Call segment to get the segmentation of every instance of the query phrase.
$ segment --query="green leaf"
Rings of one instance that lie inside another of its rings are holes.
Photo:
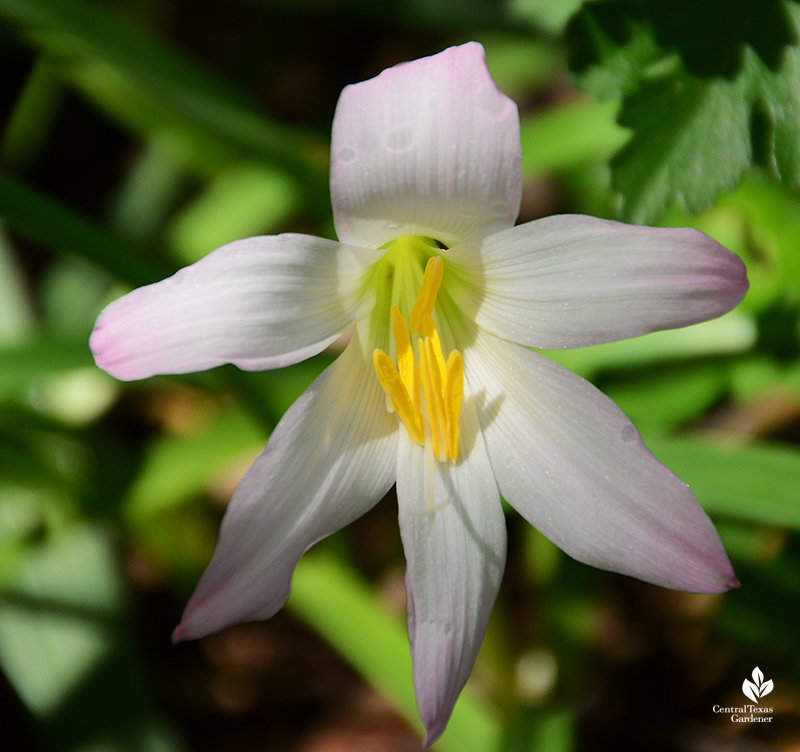
[[[39,58],[34,66],[16,103],[2,139],[2,153],[3,163],[7,168],[18,170],[25,167],[36,158],[54,124],[55,117],[62,99],[63,89],[52,60],[45,55]]]
[[[565,169],[598,157],[607,158],[629,139],[629,133],[614,122],[618,106],[616,102],[602,103],[585,100],[569,102],[525,118],[521,124],[521,135],[524,171],[527,176],[543,171]]]
[[[794,188],[800,187],[800,53],[795,46],[786,50],[781,68],[775,72],[768,69],[751,50],[746,51],[741,72],[732,80],[721,78],[700,78],[684,73],[645,83],[640,90],[626,101],[620,114],[620,123],[634,130],[634,136],[612,163],[613,184],[623,195],[623,214],[627,220],[639,223],[653,222],[673,200],[692,214],[712,204],[718,193],[735,187],[748,167],[756,160]]]
[[[570,24],[569,31],[573,49],[570,62],[582,85],[599,96],[615,96],[612,91],[630,92],[635,89],[649,64],[665,55],[677,55],[688,72],[696,76],[734,78],[739,72],[745,47],[753,50],[768,68],[778,69],[785,48],[797,42],[797,35],[790,16],[790,6],[783,0],[762,0],[756,4],[748,0],[672,0],[668,3],[658,0],[604,0],[585,5]]]
[[[295,571],[288,606],[312,625],[377,689],[384,695],[412,726],[421,731],[412,684],[410,652],[404,624],[390,615],[356,572],[341,561],[328,554],[316,552],[302,557]],[[499,748],[500,732],[499,721],[489,707],[467,693],[461,694],[446,732],[436,744],[436,749],[446,752],[494,752]]]
[[[575,748],[576,726],[576,712],[569,710],[548,708],[537,712],[527,709],[522,716],[516,732],[509,741],[506,752],[572,752]]]
[[[800,531],[800,451],[777,446],[726,447],[689,439],[650,439],[647,443],[653,453],[691,487],[706,510],[712,514],[719,514],[746,521],[770,524]]]
[[[32,333],[35,319],[33,306],[29,298],[21,269],[9,238],[2,228],[0,228],[0,346],[22,341]]]
[[[202,490],[236,460],[254,457],[267,440],[262,431],[247,415],[235,410],[229,410],[215,420],[211,421],[197,434],[187,437],[164,437],[153,442],[149,447],[144,465],[128,495],[126,511],[131,519],[141,523],[154,515],[164,513]]]
[[[312,136],[270,121],[244,104],[243,99],[227,85],[145,32],[136,28],[107,7],[78,0],[0,0],[0,14],[18,26],[24,35],[37,47],[56,56],[81,60],[99,59],[116,69],[131,86],[158,103],[185,122],[194,122],[195,126],[235,146],[247,155],[263,159],[286,170],[308,187],[311,199],[327,201],[327,182],[322,163],[318,158],[319,141]]]
[[[797,46],[800,12],[794,3],[773,0],[757,6],[744,0],[662,3],[645,0],[612,0],[587,6],[571,27],[577,47],[571,62],[581,84],[599,96],[625,96],[618,122],[633,131],[633,136],[612,162],[612,186],[622,194],[621,216],[634,223],[653,223],[673,202],[693,214],[712,204],[719,192],[734,188],[750,165],[760,164],[794,188],[800,187],[800,52]]]
[[[626,100],[620,113],[619,123],[633,131],[633,137],[612,161],[612,186],[622,194],[621,215],[628,221],[639,224],[654,223],[673,200],[690,213],[697,213],[711,204],[719,191],[733,189],[752,160],[750,137],[750,114],[753,105],[750,80],[700,79],[685,74],[645,83],[638,92]]]
[[[8,177],[0,175],[0,215],[20,234],[56,250],[67,250],[95,263],[126,281],[137,285],[148,284],[172,273],[138,258],[136,253],[123,242],[104,233],[93,225],[52,200]]]
[[[0,661],[7,676],[29,709],[39,715],[51,715],[83,679],[110,653],[113,644],[107,621],[121,608],[122,596],[121,583],[107,536],[96,529],[87,526],[76,528],[29,552],[16,578],[6,584],[0,603]]]
[[[98,58],[88,57],[80,59],[68,59],[61,70],[62,75],[98,108],[119,122],[121,126],[150,141],[156,142],[166,158],[177,165],[204,177],[212,176],[229,162],[241,159],[242,149],[222,134],[212,133],[198,121],[174,109],[171,104],[151,94],[136,78]]]
[[[658,58],[661,51],[654,38],[641,4],[635,0],[614,0],[586,4],[570,23],[568,30],[571,44],[570,66],[580,87],[602,99],[615,99],[631,93],[637,89],[645,67]]]
[[[171,241],[180,260],[186,263],[193,263],[215,248],[239,238],[268,233],[288,218],[298,203],[294,183],[286,178],[284,173],[268,169],[256,163],[245,163],[234,166],[218,175],[203,192],[176,217],[170,233]]]
[[[576,349],[552,351],[541,351],[548,357],[590,380],[600,371],[621,369],[674,360],[696,357],[744,352],[754,345],[757,335],[756,325],[752,318],[739,309],[717,319],[678,329],[658,331],[636,338]]]
[[[778,183],[755,176],[743,181],[739,189],[733,194],[722,199],[719,205],[736,209],[747,222],[747,233],[749,241],[751,258],[748,259],[748,274],[752,277],[755,267],[756,273],[770,273],[778,278],[783,285],[789,284],[800,290],[800,200],[797,195]]]
[[[87,425],[95,420],[108,410],[119,395],[120,383],[95,367],[91,367],[72,371],[47,378],[36,389],[36,406],[40,413],[53,417],[63,424],[78,426]]]
[[[729,555],[733,559],[757,566],[769,561],[778,553],[785,543],[785,535],[780,531],[770,527],[726,519],[715,521],[715,525]]]
[[[509,4],[509,10],[512,15],[529,21],[552,33],[560,33],[563,29],[571,15],[580,7],[582,0],[512,0]]]
[[[784,0],[760,0],[756,4],[750,0],[671,0],[668,4],[658,0],[645,0],[644,5],[660,44],[666,49],[676,48],[687,70],[694,75],[732,77],[736,75],[742,63],[742,51],[746,47],[754,51],[767,67],[778,69],[785,46],[797,43],[797,35],[787,12],[789,7]]]
[[[119,233],[133,242],[147,244],[156,240],[167,218],[174,210],[184,192],[189,177],[185,168],[175,157],[175,152],[184,152],[186,141],[177,134],[167,132],[149,136],[147,142],[133,160],[118,190],[112,209],[112,224]]]
[[[649,375],[630,379],[609,386],[603,385],[603,390],[633,421],[641,431],[650,430],[662,431],[673,428],[698,416],[712,405],[724,392],[727,385],[727,376],[723,368],[716,364],[704,362],[687,367],[660,368]]]
[[[43,376],[93,365],[92,357],[85,339],[70,339],[62,337],[39,337],[18,345],[0,346],[0,395],[27,387]]]

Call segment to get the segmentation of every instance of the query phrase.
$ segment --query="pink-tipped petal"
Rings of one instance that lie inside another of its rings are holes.
[[[521,199],[522,167],[518,112],[515,103],[499,91],[487,70],[483,48],[475,42],[391,68],[370,80],[344,88],[333,121],[331,157],[331,190],[336,230],[342,242],[374,247],[403,235],[425,235],[447,243],[485,235],[514,225]]]
[[[153,375],[194,372],[231,362],[248,371],[283,367],[317,354],[367,312],[372,302],[361,283],[363,270],[370,260],[362,249],[349,248],[333,241],[302,235],[290,234],[243,239],[224,246],[164,281],[138,289],[109,305],[100,315],[89,342],[98,366],[121,380],[142,379]]]
[[[652,455],[625,414],[591,384],[539,354],[480,331],[469,351],[464,353],[465,375],[473,388],[483,389],[479,414],[492,465],[502,496],[539,530],[572,557],[596,567],[623,573],[664,587],[694,592],[719,593],[737,585],[735,575],[715,528],[686,485]]]
[[[401,533],[407,560],[408,625],[412,656],[414,684],[419,712],[427,731],[425,746],[431,745],[445,729],[456,701],[470,673],[483,638],[504,570],[506,551],[505,523],[498,493],[473,406],[465,402],[461,418],[462,435],[460,460],[456,463],[441,463],[426,455],[426,448],[413,444],[402,431],[397,467],[397,490]]]
[[[738,305],[749,287],[743,261],[699,230],[633,226],[587,216],[561,215],[534,221],[495,235],[452,248],[448,255],[460,280],[453,293],[456,303],[480,326],[504,338],[520,344],[548,349],[581,347],[633,337],[659,330],[680,327],[718,317]]]
[[[357,519],[383,497],[395,480],[397,448],[397,418],[386,412],[384,396],[372,367],[371,354],[362,352],[357,331],[344,354],[313,383],[290,409],[275,430],[262,454],[258,457],[238,487],[223,520],[217,548],[186,609],[173,640],[195,639],[240,622],[269,618],[283,606],[289,594],[291,576],[301,555],[314,543]]]

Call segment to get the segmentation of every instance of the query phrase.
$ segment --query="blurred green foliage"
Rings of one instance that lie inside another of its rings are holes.
[[[654,452],[690,484],[720,527],[743,588],[720,598],[673,594],[579,566],[511,514],[509,571],[472,679],[437,749],[485,751],[679,749],[689,734],[719,748],[736,733],[762,745],[799,743],[800,685],[796,616],[800,611],[800,236],[797,6],[795,2],[600,0],[580,8],[576,0],[362,2],[333,0],[172,3],[155,0],[0,0],[0,47],[5,71],[0,186],[0,551],[0,703],[10,711],[2,749],[53,752],[178,752],[182,750],[321,749],[332,714],[345,723],[354,680],[346,673],[327,691],[318,686],[329,662],[299,622],[306,622],[419,733],[398,582],[402,559],[391,500],[302,560],[288,610],[261,631],[236,633],[247,656],[232,659],[226,639],[170,648],[168,635],[212,550],[222,508],[235,482],[290,404],[331,360],[325,355],[278,373],[250,374],[229,367],[202,374],[121,385],[94,368],[85,340],[102,306],[133,286],[155,281],[238,236],[291,230],[333,235],[326,181],[328,130],[339,89],[391,64],[473,38],[484,43],[492,75],[521,106],[526,193],[521,221],[565,210],[700,228],[743,256],[752,287],[740,309],[713,323],[551,356],[598,384],[632,416]],[[741,682],[757,663],[774,683],[775,725],[733,730],[710,711],[713,704],[741,704]],[[279,658],[256,662],[264,647],[295,656],[284,674]],[[414,732],[401,724],[396,749],[414,748]],[[651,728],[670,728],[654,743]]]

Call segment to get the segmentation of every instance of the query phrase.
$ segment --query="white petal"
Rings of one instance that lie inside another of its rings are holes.
[[[357,332],[345,352],[293,405],[275,430],[266,447],[237,488],[224,519],[215,553],[192,597],[173,639],[194,639],[240,622],[269,618],[282,607],[288,597],[292,572],[301,555],[313,544],[359,517],[384,496],[395,480],[397,449],[397,418],[387,413],[383,394],[368,355],[362,353]]]
[[[412,654],[414,683],[419,711],[428,732],[426,747],[443,732],[459,694],[470,673],[484,634],[505,566],[506,544],[505,524],[497,490],[472,404],[466,401],[462,409],[461,423],[462,435],[460,460],[456,463],[439,463],[422,447],[415,444],[402,431],[397,469],[397,490],[402,538],[407,560],[408,623]]]
[[[580,347],[637,336],[657,330],[675,328],[715,318],[737,306],[747,290],[746,268],[738,257],[698,230],[641,227],[579,215],[563,215],[537,220],[487,238],[454,247],[447,254],[460,281],[452,287],[453,298],[466,314],[481,326],[502,337],[521,344],[548,349]]]
[[[627,416],[591,384],[538,354],[481,331],[464,357],[465,375],[474,390],[480,389],[479,415],[493,469],[503,497],[555,544],[580,561],[605,569],[620,572],[666,587],[694,592],[721,592],[737,585],[733,570],[714,527],[686,485],[651,454]]]
[[[521,199],[522,168],[518,113],[515,103],[498,90],[487,69],[482,46],[471,43],[391,68],[370,80],[344,88],[333,121],[331,160],[331,190],[336,230],[342,242],[375,247],[402,235],[424,235],[447,243],[488,234],[514,225]]]
[[[122,380],[134,380],[165,373],[187,373],[230,363],[251,371],[287,366],[320,352],[369,310],[372,303],[361,282],[364,269],[375,254],[311,236],[288,234],[238,240],[222,247],[167,280],[135,290],[107,307],[100,315],[89,343],[99,367]]]

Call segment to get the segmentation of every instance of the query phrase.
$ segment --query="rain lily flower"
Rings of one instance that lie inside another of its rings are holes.
[[[507,548],[501,496],[555,544],[577,560],[673,589],[717,594],[738,584],[716,531],[686,485],[648,451],[630,420],[599,390],[529,347],[552,349],[587,346],[712,319],[737,306],[748,286],[739,258],[697,230],[635,227],[585,216],[555,216],[514,227],[521,200],[522,172],[518,109],[492,82],[480,44],[471,43],[386,70],[374,79],[344,88],[334,117],[331,158],[331,192],[338,242],[296,234],[250,238],[230,243],[166,280],[131,292],[101,313],[90,343],[99,366],[121,380],[206,369],[229,362],[249,371],[284,367],[318,353],[353,326],[347,349],[291,407],[238,487],[226,513],[215,552],[174,634],[177,640],[198,638],[236,623],[269,618],[285,604],[295,563],[310,546],[369,511],[396,483],[401,534],[407,560],[408,625],[417,703],[430,743],[442,733],[475,661],[503,573]]]

